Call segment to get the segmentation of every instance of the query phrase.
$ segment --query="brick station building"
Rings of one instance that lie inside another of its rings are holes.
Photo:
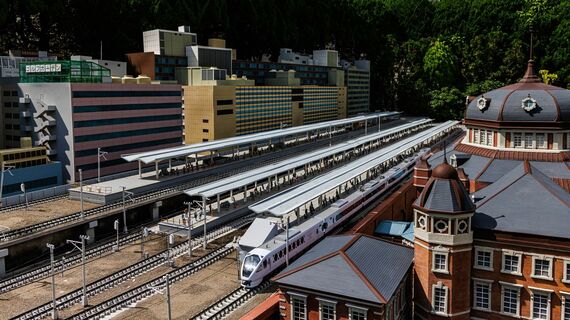
[[[413,305],[413,315],[390,311],[391,304],[379,304],[375,312],[358,317],[338,308],[336,314],[325,313],[313,294],[307,294],[306,313],[293,313],[292,297],[282,296],[279,312],[274,318],[295,320],[312,319],[380,319],[384,320],[415,319],[425,320],[440,319],[465,320],[500,319],[529,319],[570,320],[570,91],[542,83],[534,72],[534,63],[531,59],[524,76],[519,82],[470,98],[465,114],[465,135],[462,140],[420,161],[414,170],[413,185],[417,197],[409,209],[413,210],[413,295],[407,294],[404,306]],[[305,278],[312,281],[298,282],[294,289],[283,280],[287,278],[287,270],[275,278],[281,292],[310,292],[317,281],[322,295],[348,280],[341,273],[334,273],[327,278]],[[394,205],[384,203],[367,215],[353,230],[376,236],[380,223],[395,219]],[[401,267],[401,262],[388,256],[369,254],[368,261],[378,273]],[[413,189],[405,188],[399,196],[387,198],[399,207],[403,203],[408,205]],[[295,263],[297,272],[305,272],[311,266]],[[341,301],[356,299],[345,292]],[[401,213],[397,217],[407,220],[409,214]],[[375,252],[371,245],[366,250]],[[297,261],[310,255],[310,251]]]

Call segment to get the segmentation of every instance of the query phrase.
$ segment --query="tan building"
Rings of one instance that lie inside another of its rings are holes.
[[[216,69],[189,68],[180,70],[178,76],[180,82],[191,84],[184,87],[185,143],[189,144],[277,129],[286,126],[295,126],[344,118],[346,117],[346,92],[345,87],[300,86],[291,72],[276,72],[275,77],[268,83],[280,85],[255,86],[252,80],[234,77],[226,77],[224,70]]]

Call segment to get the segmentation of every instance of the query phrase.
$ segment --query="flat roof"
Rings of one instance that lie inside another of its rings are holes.
[[[211,151],[268,140],[325,128],[332,126],[343,125],[375,118],[379,117],[387,117],[401,114],[401,112],[381,112],[377,113],[350,118],[294,127],[263,132],[200,143],[184,146],[161,149],[145,152],[132,154],[122,155],[123,159],[129,162],[138,161],[148,164],[153,162],[186,156],[207,151]]]
[[[324,193],[329,191],[392,158],[415,145],[458,124],[458,121],[448,121],[444,123],[411,136],[347,164],[341,167],[313,179],[297,187],[289,189],[266,199],[249,206],[249,209],[257,213],[267,212],[276,216],[282,216],[305,204]]]
[[[275,175],[333,155],[367,143],[400,131],[409,129],[415,126],[426,124],[432,121],[431,119],[421,119],[379,132],[361,137],[329,147],[311,152],[252,170],[222,179],[184,191],[189,196],[197,195],[209,198],[210,197],[230,191]]]

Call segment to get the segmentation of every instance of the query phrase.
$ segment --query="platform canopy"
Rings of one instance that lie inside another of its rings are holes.
[[[382,131],[381,132],[363,136],[329,147],[310,152],[275,163],[251,170],[206,184],[183,191],[190,196],[202,196],[208,198],[234,190],[239,189],[256,182],[302,166],[352,149],[374,141],[412,128],[430,123],[432,119],[420,119],[415,121]]]
[[[457,125],[459,121],[448,121],[444,123],[404,139],[347,164],[334,170],[308,181],[297,187],[286,190],[273,196],[249,206],[249,209],[257,213],[262,213],[266,212],[276,216],[282,216],[287,214],[314,199],[361,175],[371,169],[401,154],[407,150]]]
[[[233,137],[189,145],[174,147],[139,153],[129,154],[121,157],[128,162],[136,161],[140,161],[146,164],[169,159],[184,157],[197,154],[203,152],[215,151],[245,145],[249,145],[258,142],[267,141],[284,137],[322,129],[327,129],[334,126],[341,126],[372,119],[376,119],[379,117],[385,118],[399,115],[402,112],[385,112],[373,113],[350,118],[292,127]]]

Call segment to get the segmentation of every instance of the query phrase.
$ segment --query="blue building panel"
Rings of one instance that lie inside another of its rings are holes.
[[[62,184],[62,167],[61,162],[52,162],[48,164],[12,169],[4,174],[4,180],[2,197],[6,197],[21,194],[20,184],[24,183],[26,187],[26,191],[33,191],[51,187],[57,186]]]

